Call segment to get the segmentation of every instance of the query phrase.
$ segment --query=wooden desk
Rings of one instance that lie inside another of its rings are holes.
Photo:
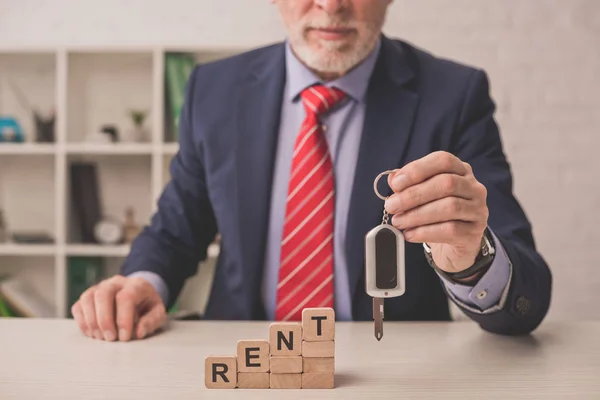
[[[268,323],[200,322],[174,322],[162,333],[142,341],[123,343],[92,340],[80,334],[74,322],[69,320],[0,319],[0,399],[132,399],[299,399],[310,398],[337,399],[368,398],[374,400],[393,398],[428,399],[514,399],[519,398],[600,399],[600,322],[576,323],[546,323],[530,337],[511,338],[488,334],[471,322],[439,323],[385,323],[385,336],[381,342],[375,341],[370,323],[337,323],[336,328],[336,388],[331,390],[209,390],[204,387],[204,359],[208,354],[234,355],[238,339],[268,338]]]

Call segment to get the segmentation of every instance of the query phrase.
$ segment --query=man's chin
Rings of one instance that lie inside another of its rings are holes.
[[[346,54],[334,54],[330,51],[323,51],[319,52],[311,52],[311,54],[304,57],[307,65],[313,69],[322,73],[333,73],[331,74],[343,73],[349,70],[355,66],[356,62],[353,57],[351,57]]]

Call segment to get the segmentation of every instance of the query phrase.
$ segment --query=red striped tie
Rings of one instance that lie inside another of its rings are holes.
[[[283,230],[275,320],[301,321],[302,309],[312,307],[333,307],[334,291],[333,274],[334,270],[333,247],[334,209],[335,203],[333,166],[319,117],[344,98],[345,94],[340,90],[323,86],[312,86],[301,93],[306,115],[295,144],[289,183],[285,220]]]

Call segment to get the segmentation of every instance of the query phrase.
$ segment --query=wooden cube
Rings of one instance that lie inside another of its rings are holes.
[[[335,357],[335,341],[326,341],[312,342],[302,341],[302,356],[310,358],[331,358]]]
[[[318,341],[331,341],[335,339],[335,311],[331,308],[305,308],[302,313],[302,329],[303,341],[311,342]]]
[[[236,388],[237,382],[237,361],[235,356],[224,356],[220,357],[216,356],[210,356],[205,359],[205,385],[207,388],[226,389],[231,389]]]
[[[241,389],[270,389],[270,375],[268,372],[260,373],[242,373],[238,373],[237,383],[237,387]]]
[[[250,372],[254,373],[263,372],[269,372],[270,368],[269,362],[270,356],[270,349],[269,342],[265,340],[239,340],[237,346],[238,372]]]
[[[335,358],[331,357],[332,358],[303,358],[303,372],[308,373],[335,373]]]
[[[271,356],[270,361],[270,372],[280,374],[287,373],[303,373],[303,358],[300,356]],[[299,347],[301,350],[301,345]]]
[[[334,373],[302,373],[302,389],[334,389]]]
[[[302,329],[302,324],[299,322],[277,322],[270,325],[269,333],[270,351],[272,356],[301,356]]]
[[[270,373],[270,389],[301,389],[302,385],[302,374],[299,373],[295,374],[282,374]]]

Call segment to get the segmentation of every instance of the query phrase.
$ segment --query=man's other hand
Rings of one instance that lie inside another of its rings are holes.
[[[85,291],[73,306],[71,311],[82,332],[89,337],[109,341],[128,341],[134,339],[142,339],[163,326],[166,321],[166,312],[163,302],[155,288],[148,281],[138,277],[126,277],[118,275],[101,282]]]

